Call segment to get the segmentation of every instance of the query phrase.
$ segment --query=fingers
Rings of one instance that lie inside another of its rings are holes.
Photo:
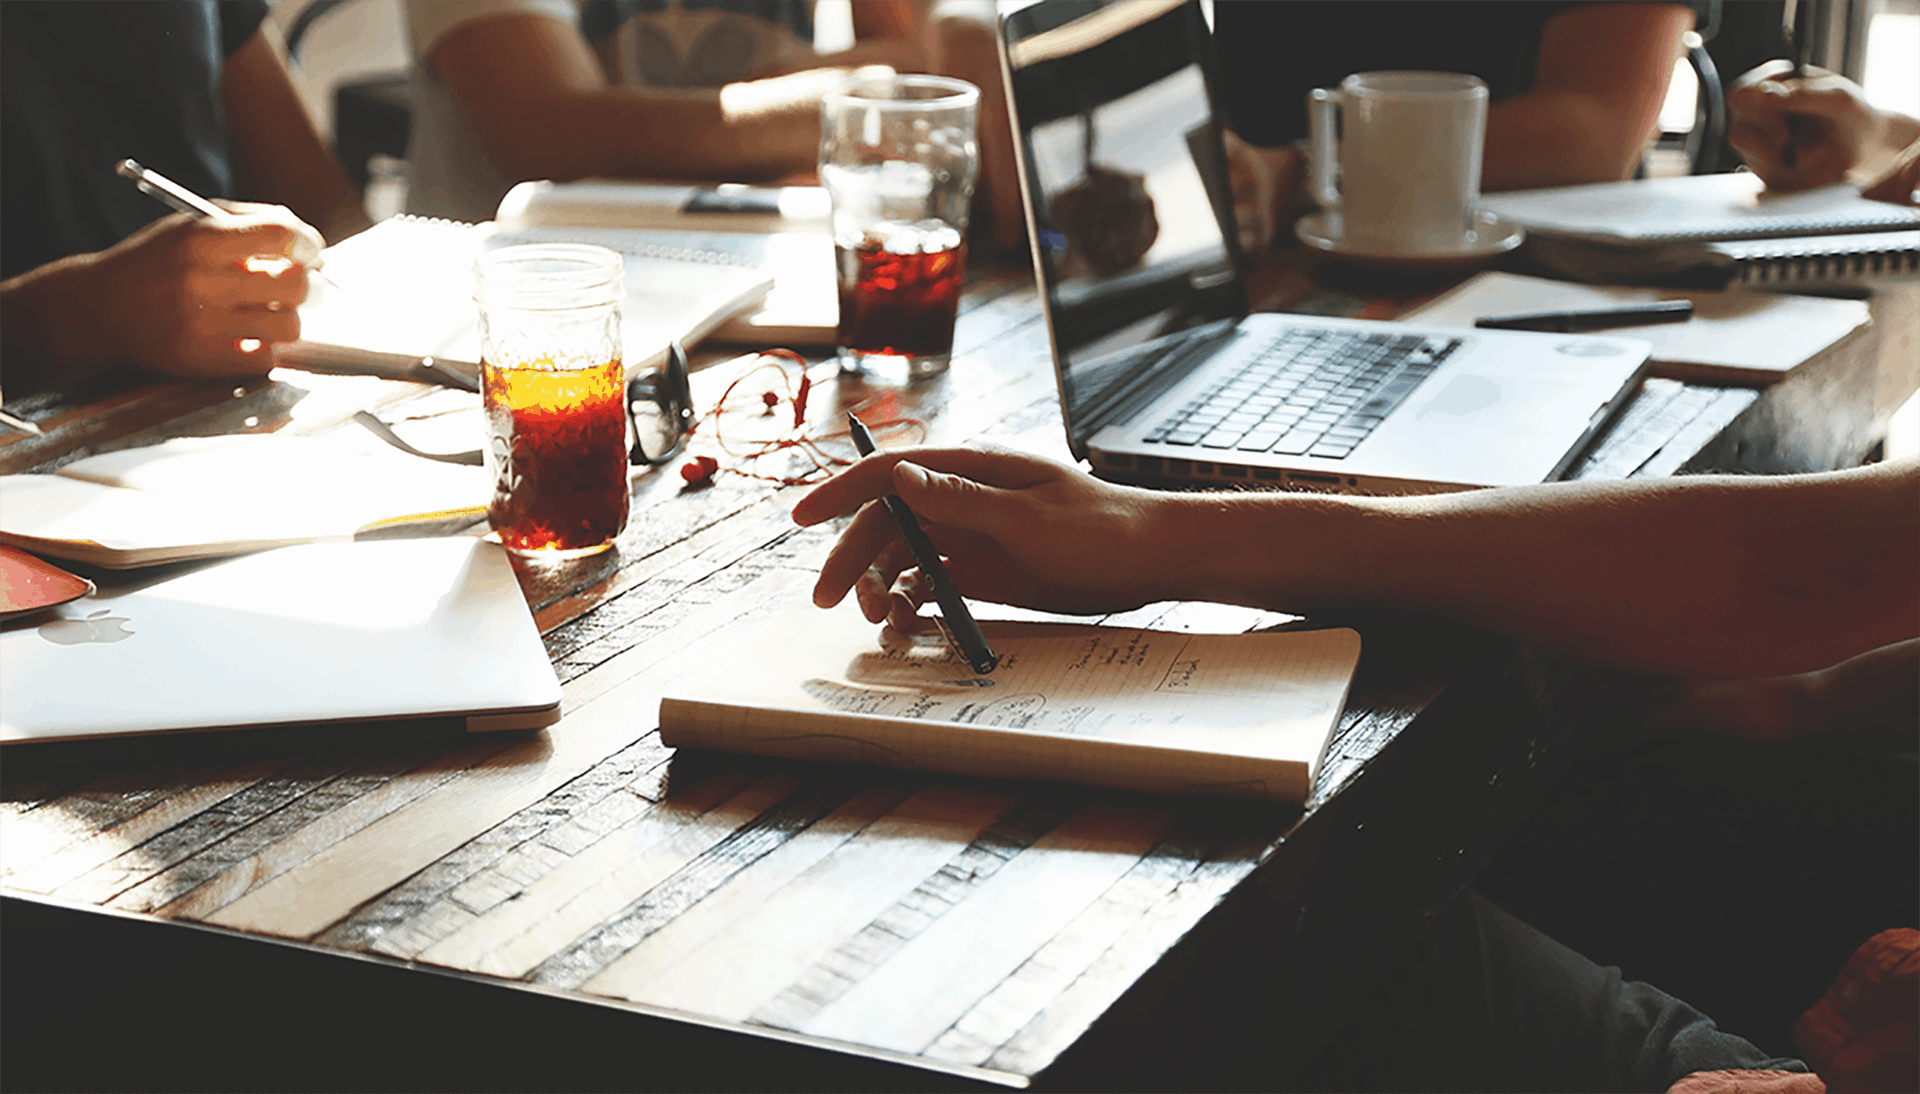
[[[152,366],[168,374],[192,377],[265,375],[272,368],[272,345],[298,339],[298,317],[293,313],[208,308],[195,311],[174,354],[151,361]]]
[[[1887,170],[1862,189],[1863,196],[1876,200],[1909,205],[1920,204],[1920,141],[1908,146]]]
[[[883,551],[899,542],[897,527],[881,504],[873,501],[861,509],[836,542],[822,566],[813,594],[814,603],[821,607],[832,607],[868,576],[868,570],[880,563]],[[870,620],[877,622],[883,609],[875,609],[874,597],[881,594],[867,588],[859,593],[863,609]],[[881,570],[882,592],[904,566],[895,566],[891,573]]]
[[[1772,188],[1792,190],[1828,184],[1842,180],[1880,136],[1885,123],[1881,116],[1867,105],[1852,81],[1811,67],[1805,77],[1795,78],[1790,63],[1776,60],[1743,76],[1726,94],[1729,117],[1728,140],[1750,168]],[[1785,152],[1790,145],[1796,151],[1791,158]]]
[[[222,223],[221,227],[254,249],[250,253],[282,255],[304,265],[315,265],[326,243],[317,229],[307,224],[283,206],[242,202],[222,202],[234,216]]]
[[[971,479],[1003,489],[1022,489],[1068,471],[1063,465],[1039,457],[983,446],[960,448],[911,448],[878,453],[863,459],[812,490],[793,507],[792,519],[806,527],[833,519],[898,489],[892,468],[905,459],[921,467]]]

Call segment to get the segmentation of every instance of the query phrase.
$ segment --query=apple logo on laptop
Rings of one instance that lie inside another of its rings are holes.
[[[116,642],[132,637],[135,633],[124,626],[131,621],[129,617],[109,615],[110,609],[102,609],[82,619],[64,618],[47,623],[38,628],[38,633],[45,639],[56,644],[69,645]]]

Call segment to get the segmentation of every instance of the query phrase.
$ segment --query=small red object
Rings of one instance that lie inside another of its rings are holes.
[[[697,485],[709,482],[718,471],[718,461],[711,456],[699,455],[693,457],[681,466],[680,473],[683,479],[690,485]]]
[[[772,391],[765,391],[762,396],[763,402],[769,411],[775,408],[780,400],[780,396],[776,393]]]
[[[802,371],[798,387],[798,392],[794,400],[794,424],[796,428],[804,427],[806,420],[807,402],[812,384],[811,380],[807,373]]]

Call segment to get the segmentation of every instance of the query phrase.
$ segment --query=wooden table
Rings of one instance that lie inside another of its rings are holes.
[[[1584,728],[1631,698],[1634,685],[1476,635],[1394,619],[1358,619],[1367,653],[1329,760],[1305,810],[671,752],[653,728],[661,693],[730,650],[809,584],[835,528],[797,529],[786,516],[797,490],[733,473],[691,490],[671,469],[636,477],[634,518],[614,553],[566,565],[518,565],[565,694],[565,719],[540,734],[468,737],[433,724],[280,731],[8,750],[0,780],[5,1046],[0,1082],[10,1088],[801,1089],[1281,1087],[1552,785]],[[1670,473],[1693,461],[1770,470],[1857,463],[1916,378],[1880,360],[1913,360],[1910,322],[1901,335],[1811,364],[1768,393],[1656,381],[1579,473]],[[474,398],[385,381],[295,375],[281,382],[232,385],[123,384],[11,407],[41,419],[48,435],[0,444],[0,472],[45,469],[75,455],[187,433],[334,428],[355,408]],[[1056,454],[1065,447],[1031,278],[1017,268],[972,279],[950,374],[896,396],[936,442],[985,437]],[[1386,316],[1435,286],[1348,292],[1281,263],[1256,282],[1270,307]],[[1283,617],[1217,606],[1165,604],[1127,614],[1125,623],[1243,631]],[[811,420],[825,424],[876,393],[817,368]]]

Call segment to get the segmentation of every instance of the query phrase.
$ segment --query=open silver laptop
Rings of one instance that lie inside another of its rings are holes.
[[[1102,477],[1144,483],[1241,483],[1309,489],[1401,493],[1538,482],[1559,477],[1624,407],[1644,375],[1650,347],[1634,340],[1431,327],[1279,314],[1249,315],[1221,130],[1211,96],[1211,42],[1198,2],[1042,0],[1001,14],[1000,37],[1029,227],[1070,447]]]
[[[560,717],[560,687],[505,553],[498,545],[467,537],[288,546],[194,568],[103,578],[95,592],[57,607],[0,622],[0,744],[191,731],[437,717],[462,717],[471,731],[547,726]]]

